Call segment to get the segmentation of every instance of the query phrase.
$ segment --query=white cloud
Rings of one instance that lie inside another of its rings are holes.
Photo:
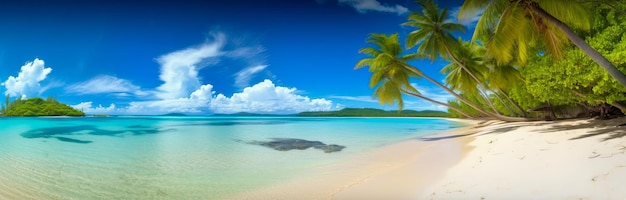
[[[78,104],[74,105],[70,105],[74,108],[78,110],[80,110],[86,113],[93,114],[107,114],[112,113],[116,111],[116,106],[115,104],[111,104],[107,107],[103,107],[103,106],[99,104],[97,107],[93,107],[92,104],[91,100],[90,102],[82,102]]]
[[[94,107],[90,101],[76,105],[87,112],[99,112],[107,114],[161,114],[174,112],[189,113],[226,113],[243,112],[266,113],[295,113],[305,111],[315,111],[336,109],[331,101],[324,99],[311,99],[305,96],[298,95],[296,88],[291,88],[276,86],[270,79],[246,88],[253,76],[266,69],[269,65],[251,65],[235,74],[235,85],[245,87],[242,92],[236,93],[229,97],[223,94],[214,95],[213,85],[203,83],[198,73],[201,68],[207,65],[207,60],[217,62],[212,64],[217,64],[221,58],[240,59],[252,59],[256,55],[250,55],[264,51],[262,47],[252,48],[248,47],[234,48],[228,44],[223,33],[213,34],[214,40],[198,46],[177,51],[161,56],[157,60],[161,66],[159,79],[164,82],[153,92],[149,93],[154,100],[144,101],[134,101],[123,107]],[[116,93],[119,97],[141,90],[128,81],[108,76],[104,76],[69,87],[73,91],[87,93],[86,88],[77,85],[88,85],[93,82],[92,87],[100,87],[100,85],[107,84],[96,92],[101,93]]]
[[[185,98],[193,91],[202,85],[198,76],[198,71],[203,67],[199,65],[207,59],[218,57],[224,53],[220,51],[225,42],[225,34],[217,33],[213,35],[214,41],[205,43],[197,47],[193,47],[177,51],[161,56],[157,60],[161,66],[161,71],[160,78],[164,83],[157,88],[157,96],[162,99],[170,99]]]
[[[121,108],[116,108],[114,104],[108,107],[93,107],[92,102],[85,102],[72,106],[89,114],[159,114],[175,112],[190,113],[201,113],[205,112],[224,113],[249,112],[256,113],[265,113],[288,114],[306,111],[323,111],[339,109],[341,105],[333,105],[332,101],[321,98],[319,99],[310,99],[309,97],[298,95],[298,89],[277,86],[271,81],[267,79],[250,87],[244,88],[242,92],[233,94],[230,98],[222,94],[214,95],[213,86],[208,84],[202,86],[190,94],[187,98],[147,101],[141,101],[131,102],[127,107]]]
[[[242,92],[233,94],[230,98],[225,96],[222,94],[218,94],[212,101],[210,105],[211,110],[217,113],[230,113],[243,112],[266,113],[294,113],[306,111],[324,111],[334,109],[332,101],[321,98],[322,99],[310,99],[309,97],[298,95],[296,88],[290,88],[277,86],[271,81],[266,79],[264,81],[249,87],[244,88]]]
[[[371,96],[331,96],[328,98],[334,99],[338,99],[347,100],[356,101],[372,103],[377,103],[378,101]]]
[[[482,11],[481,11],[473,13],[470,13],[474,15],[468,16],[464,16],[463,18],[459,18],[458,16],[461,8],[461,6],[457,7],[456,7],[450,10],[450,15],[449,17],[451,20],[461,24],[467,27],[471,27],[475,26],[475,25],[480,18],[482,14]]]
[[[6,87],[5,95],[9,95],[13,97],[21,96],[21,98],[32,97],[37,96],[45,91],[49,87],[42,88],[39,82],[43,81],[52,70],[52,68],[46,68],[43,60],[37,58],[33,61],[29,62],[22,66],[20,71],[17,77],[9,76],[7,80],[1,84]]]
[[[141,101],[131,102],[129,106],[123,110],[127,113],[134,114],[153,114],[178,112],[187,113],[196,113],[205,112],[209,110],[209,105],[211,102],[213,92],[212,90],[213,86],[209,84],[206,84],[201,86],[196,90],[191,93],[188,97],[171,99],[167,99],[150,101]]]
[[[376,0],[339,0],[340,5],[341,4],[346,4],[351,6],[355,8],[358,12],[362,13],[366,13],[368,11],[372,11],[387,12],[396,13],[399,15],[404,14],[408,12],[407,8],[400,5],[391,6],[387,5],[383,5],[379,2]]]
[[[129,93],[139,96],[147,95],[147,92],[143,92],[140,87],[133,84],[130,81],[107,75],[100,75],[89,80],[71,85],[66,88],[66,91],[80,95],[91,94],[112,93],[116,96],[130,96]]]
[[[257,66],[253,66],[245,68],[235,74],[235,86],[242,88],[248,86],[249,84],[250,79],[256,74],[267,68],[268,65],[255,65]]]

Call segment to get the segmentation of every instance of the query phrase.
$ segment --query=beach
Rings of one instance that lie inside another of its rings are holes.
[[[274,185],[246,192],[231,199],[622,199],[626,198],[625,182],[626,174],[626,141],[623,137],[626,133],[626,128],[618,125],[626,123],[625,117],[611,120],[578,119],[574,120],[505,123],[496,121],[475,121],[461,120],[469,125],[450,132],[417,138],[378,148],[329,166],[321,166],[312,175],[301,177]]]

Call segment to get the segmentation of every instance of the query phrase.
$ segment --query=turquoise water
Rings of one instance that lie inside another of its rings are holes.
[[[293,178],[320,167],[338,162],[344,158],[381,146],[462,126],[458,123],[441,119],[411,118],[315,118],[293,117],[111,117],[107,118],[0,118],[0,199],[216,199]],[[326,153],[317,149],[279,151],[261,146],[248,144],[239,141],[267,141],[271,138],[297,138],[347,146],[342,152]]]

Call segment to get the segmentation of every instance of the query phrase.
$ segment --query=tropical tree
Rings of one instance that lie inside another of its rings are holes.
[[[374,94],[382,104],[391,104],[398,102],[399,108],[402,109],[404,105],[402,95],[403,93],[417,97],[433,103],[445,106],[458,112],[466,117],[471,118],[471,116],[459,109],[444,103],[422,96],[418,90],[412,86],[409,80],[410,77],[423,77],[432,82],[437,82],[431,78],[425,75],[419,70],[406,64],[412,60],[418,59],[423,57],[423,55],[415,54],[403,54],[404,49],[400,45],[397,33],[392,35],[378,34],[371,34],[367,40],[375,47],[368,47],[362,48],[359,52],[369,56],[364,58],[357,63],[355,69],[359,69],[369,65],[369,71],[373,73],[370,82],[370,87],[377,87]],[[441,87],[446,87],[437,83]]]
[[[474,39],[486,34],[491,38],[487,43],[487,56],[494,58],[500,64],[506,64],[517,58],[515,62],[521,65],[527,61],[530,47],[539,45],[538,41],[542,42],[544,48],[556,58],[562,57],[564,48],[568,39],[599,65],[622,85],[626,88],[626,76],[602,55],[588,44],[571,29],[566,23],[574,27],[586,30],[590,29],[590,15],[582,2],[575,0],[465,0],[458,17],[463,18],[474,16],[482,11],[482,14],[476,26],[474,34]]]
[[[419,45],[417,53],[426,55],[433,61],[440,57],[450,61],[451,63],[460,67],[471,80],[465,78],[466,83],[474,83],[471,87],[477,89],[476,91],[481,95],[495,113],[500,114],[494,106],[488,96],[486,87],[479,74],[469,66],[477,60],[469,59],[464,59],[458,55],[466,55],[471,53],[463,50],[461,43],[451,34],[455,32],[464,32],[466,28],[462,25],[449,20],[449,13],[447,8],[440,9],[436,3],[432,0],[418,0],[417,3],[423,8],[421,12],[417,12],[411,13],[407,21],[402,25],[417,28],[407,36],[406,45],[409,49]],[[464,87],[470,87],[469,84],[465,84]]]

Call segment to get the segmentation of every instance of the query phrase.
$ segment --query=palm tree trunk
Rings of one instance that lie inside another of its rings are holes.
[[[456,63],[464,70],[476,81],[479,86],[478,88],[477,88],[483,97],[487,102],[487,103],[496,114],[500,115],[499,111],[496,109],[494,105],[489,98],[487,94],[482,90],[484,89],[485,91],[487,87],[464,65],[453,55],[447,44],[446,45],[444,41],[444,47],[452,60]]]
[[[504,101],[501,96],[501,92],[500,92],[496,90],[495,92],[494,90],[494,94],[495,96],[502,104],[508,111],[514,115],[519,116],[521,116],[522,115],[516,112],[516,111],[511,108],[512,107],[508,105],[507,102]]]
[[[569,40],[582,50],[586,54],[606,71],[614,78],[624,87],[626,87],[626,75],[620,71],[610,62],[603,56],[589,45],[581,38],[577,35],[566,25],[562,22],[551,15],[537,5],[531,7],[532,11],[553,24],[558,28],[565,33]]]
[[[499,88],[496,89],[501,92],[504,97],[521,113],[523,117],[527,117],[527,115],[519,105],[520,104],[518,104],[509,97],[511,96],[508,96],[505,91]]]
[[[484,110],[470,101],[464,98],[448,88],[428,76],[427,76],[420,71],[415,69],[414,67],[404,64],[403,66],[407,69],[421,77],[422,77],[433,83],[447,92],[451,94],[459,100],[479,112],[493,118],[504,121],[514,122],[531,121],[536,119],[523,118],[513,117],[504,116],[497,114],[491,113]]]
[[[430,102],[433,103],[441,105],[451,109],[459,113],[469,119],[473,118],[472,116],[464,112],[460,109],[445,103],[431,99],[422,95],[411,92],[404,90],[402,90],[403,93],[420,98]]]

